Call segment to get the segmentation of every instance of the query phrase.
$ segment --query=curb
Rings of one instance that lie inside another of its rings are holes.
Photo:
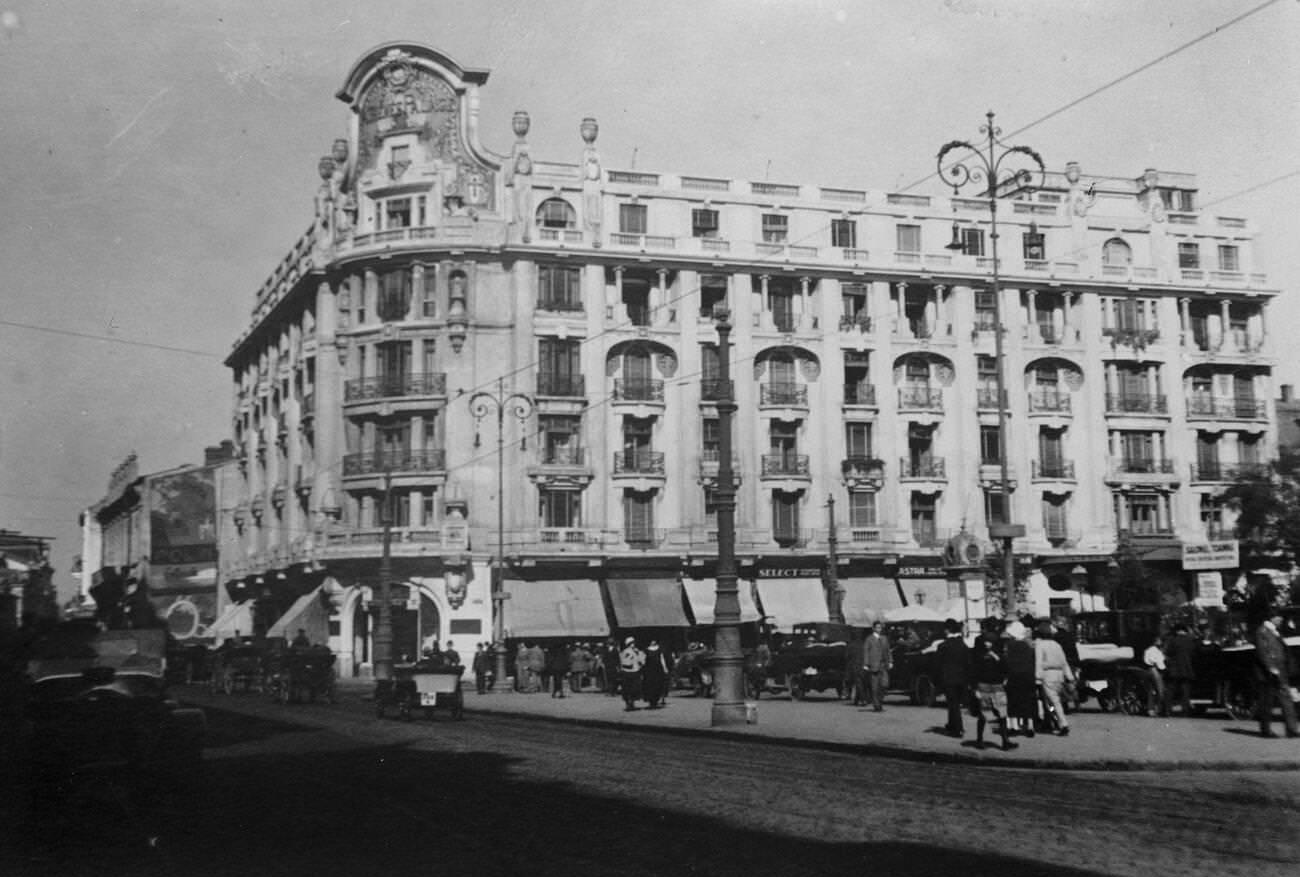
[[[564,717],[492,706],[470,709],[467,704],[466,715],[477,712],[511,716],[536,721],[669,735],[701,737],[764,745],[794,747],[847,754],[863,755],[937,764],[957,764],[995,768],[1049,770],[1080,772],[1271,771],[1300,771],[1300,759],[1268,761],[1246,761],[1226,759],[1141,761],[1133,759],[1097,759],[1074,762],[1019,756],[1012,760],[1000,760],[996,754],[992,756],[961,752],[936,752],[913,749],[898,744],[878,743],[845,743],[790,736],[756,735],[723,729],[668,725],[629,725],[623,722],[585,717]]]

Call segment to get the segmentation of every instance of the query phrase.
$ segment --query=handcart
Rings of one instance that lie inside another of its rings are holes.
[[[419,661],[416,664],[394,665],[394,679],[378,681],[375,696],[376,717],[383,718],[389,709],[394,709],[400,719],[409,720],[415,710],[419,710],[429,717],[439,708],[446,708],[453,719],[463,719],[464,699],[460,681],[464,671],[463,665],[452,666]]]

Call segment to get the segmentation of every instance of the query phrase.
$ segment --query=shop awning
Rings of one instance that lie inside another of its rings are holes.
[[[716,580],[711,578],[701,579],[688,579],[683,580],[689,604],[697,625],[711,625],[715,623],[714,612],[716,600]],[[751,582],[744,580],[738,580],[737,585],[740,607],[740,623],[758,622],[761,616],[754,600]]]
[[[298,598],[288,611],[277,620],[267,632],[267,638],[281,637],[291,639],[296,636],[298,629],[302,628],[313,645],[323,645],[328,643],[329,636],[328,613],[321,600],[320,587]]]
[[[503,605],[506,637],[604,637],[610,634],[598,582],[591,580],[574,580],[535,581],[505,580],[504,589],[510,595]]]
[[[949,586],[948,580],[943,578],[902,578],[897,581],[908,605],[922,605],[937,612],[950,599]]]
[[[821,578],[782,578],[778,579],[761,579],[756,583],[763,614],[771,625],[781,630],[789,631],[794,624],[813,622],[825,622],[829,619],[823,584]]]
[[[607,582],[608,591],[615,618],[619,627],[624,629],[646,627],[687,627],[691,624],[685,613],[682,597],[682,586],[676,578],[619,579],[611,577]]]
[[[213,637],[218,645],[222,642],[235,636],[251,636],[253,632],[253,625],[252,600],[228,605],[222,613],[207,630],[207,635]]]
[[[868,626],[878,620],[882,620],[886,611],[902,606],[895,580],[890,578],[876,577],[850,577],[840,579],[839,582],[844,591],[842,607],[846,623],[857,626]]]

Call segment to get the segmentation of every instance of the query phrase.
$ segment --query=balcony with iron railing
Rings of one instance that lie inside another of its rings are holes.
[[[909,481],[925,480],[932,481],[946,481],[946,473],[945,458],[939,457],[920,457],[916,458],[902,457],[899,466],[900,480]]]
[[[1158,328],[1134,327],[1117,327],[1109,326],[1102,329],[1103,337],[1108,338],[1113,346],[1127,346],[1140,350],[1156,342],[1160,337],[1160,332]]]
[[[808,408],[808,391],[806,386],[793,382],[771,382],[760,384],[760,407]]]
[[[1108,414],[1167,415],[1168,411],[1167,397],[1162,394],[1130,393],[1108,393],[1106,395],[1106,410]]]
[[[839,329],[842,333],[855,330],[864,333],[871,333],[873,330],[873,320],[869,315],[863,314],[852,315],[844,314],[839,318]]]
[[[699,475],[701,483],[710,487],[716,487],[721,462],[719,450],[715,447],[703,449],[699,461]],[[733,483],[739,485],[741,478],[740,459],[738,455],[733,454],[731,464]]]
[[[870,488],[879,489],[884,483],[885,462],[870,455],[849,455],[841,461],[841,471],[844,483],[851,489],[860,488]]]
[[[789,478],[806,479],[810,477],[809,455],[793,453],[780,453],[776,454],[766,454],[761,457],[761,477],[782,479]]]
[[[996,411],[1007,408],[1005,391],[1000,395],[995,387],[977,387],[977,409],[981,411]]]
[[[396,474],[421,474],[446,472],[446,453],[444,449],[426,449],[422,450],[376,451],[346,455],[343,459],[343,477],[356,477],[382,475],[387,473]]]
[[[1203,483],[1231,483],[1244,479],[1262,477],[1269,473],[1269,465],[1261,463],[1222,463],[1215,461],[1204,461],[1191,464],[1190,471],[1191,481]]]
[[[613,474],[617,476],[621,475],[644,476],[648,475],[662,477],[665,473],[665,453],[639,449],[615,452],[613,462]]]
[[[537,379],[537,393],[538,397],[563,398],[586,398],[584,375],[560,375],[544,373],[539,373]]]
[[[701,383],[701,400],[707,402],[716,402],[734,398],[734,384],[731,380],[725,382],[718,379],[703,379]]]
[[[580,314],[584,312],[584,302],[579,298],[556,296],[539,298],[536,307],[538,311],[561,313],[567,313]]]
[[[1068,391],[1050,387],[1035,387],[1029,391],[1028,402],[1029,413],[1054,414],[1070,414],[1072,409],[1072,398]]]
[[[943,412],[943,389],[936,387],[914,385],[900,387],[898,391],[898,403],[900,411],[920,411]]]
[[[866,382],[856,382],[844,384],[844,405],[874,407],[877,405],[876,389],[874,385]]]
[[[1052,480],[1057,481],[1076,481],[1074,461],[1060,460],[1034,460],[1031,467],[1031,478],[1036,481]]]
[[[1214,419],[1259,420],[1266,418],[1267,406],[1266,401],[1248,397],[1216,397],[1198,393],[1187,397],[1187,414],[1189,419]]]
[[[1135,458],[1122,457],[1110,459],[1110,474],[1115,477],[1140,476],[1150,476],[1160,479],[1167,479],[1175,475],[1175,468],[1172,460],[1165,458]]]
[[[614,402],[664,403],[664,381],[659,379],[631,379],[615,378],[612,398]]]
[[[357,403],[396,398],[429,397],[446,397],[446,375],[442,373],[417,373],[406,375],[388,376],[354,379],[347,381],[344,388],[344,403]]]

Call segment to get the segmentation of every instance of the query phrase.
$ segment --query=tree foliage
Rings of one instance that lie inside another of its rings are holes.
[[[1300,554],[1300,452],[1284,448],[1279,458],[1267,467],[1244,473],[1225,491],[1223,498],[1237,516],[1235,531],[1240,544],[1242,567],[1248,570],[1270,567],[1291,570]]]

